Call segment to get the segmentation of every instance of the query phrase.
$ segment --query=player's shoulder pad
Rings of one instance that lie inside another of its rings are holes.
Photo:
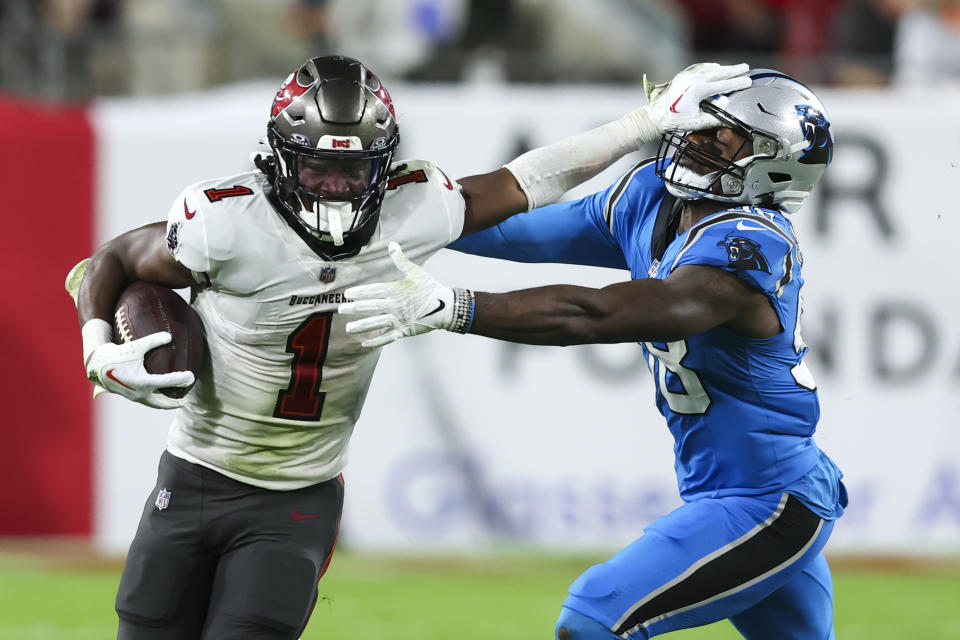
[[[404,160],[392,164],[388,180],[384,206],[381,212],[381,219],[416,219],[418,225],[427,224],[424,228],[441,229],[446,243],[458,238],[463,228],[466,203],[460,184],[452,179],[442,170],[431,162],[423,160]]]
[[[603,216],[609,229],[614,231],[614,219],[620,219],[631,226],[640,222],[632,218],[655,212],[655,205],[658,204],[665,190],[664,182],[655,175],[656,158],[649,158],[631,167],[607,191],[603,211]]]
[[[754,207],[742,207],[713,214],[692,226],[678,251],[673,268],[688,264],[698,264],[718,267],[742,277],[767,293],[777,293],[790,278],[796,258],[796,241],[789,223],[779,214]]]
[[[167,246],[174,258],[183,265],[196,272],[209,272],[215,264],[230,259],[236,246],[237,225],[242,224],[243,218],[241,210],[250,204],[251,198],[261,194],[265,184],[264,175],[258,171],[204,181],[187,186],[172,203],[168,216],[167,233]]]

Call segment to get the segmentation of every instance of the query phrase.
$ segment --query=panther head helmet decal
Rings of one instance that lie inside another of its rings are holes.
[[[796,110],[802,132],[808,145],[802,150],[798,162],[805,164],[822,164],[827,165],[832,161],[833,145],[833,140],[829,122],[823,113],[808,104],[796,105]]]

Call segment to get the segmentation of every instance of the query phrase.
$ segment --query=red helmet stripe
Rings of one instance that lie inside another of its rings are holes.
[[[393,105],[391,96],[385,86],[381,82],[379,89],[374,93],[387,107],[394,119],[396,116],[395,110]]]
[[[295,98],[303,94],[313,84],[306,86],[301,85],[297,79],[300,69],[296,69],[281,86],[277,92],[271,108],[271,116],[275,117],[290,105]]]

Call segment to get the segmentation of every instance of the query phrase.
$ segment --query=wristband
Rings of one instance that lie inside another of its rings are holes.
[[[475,297],[473,291],[467,289],[453,288],[454,298],[453,320],[449,329],[450,331],[462,334],[466,333],[472,325],[475,306]]]
[[[107,321],[99,318],[93,318],[84,323],[81,329],[84,365],[86,366],[93,352],[98,348],[104,344],[111,343],[113,334],[112,327]]]

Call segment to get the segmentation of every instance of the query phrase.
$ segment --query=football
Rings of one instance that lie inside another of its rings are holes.
[[[113,325],[113,340],[118,343],[128,342],[161,331],[171,332],[172,342],[147,352],[144,360],[147,372],[157,374],[188,370],[198,377],[205,356],[206,348],[203,324],[198,314],[180,295],[167,287],[143,281],[135,281],[126,287],[116,304]],[[184,397],[191,387],[160,389],[161,393],[172,398]]]

